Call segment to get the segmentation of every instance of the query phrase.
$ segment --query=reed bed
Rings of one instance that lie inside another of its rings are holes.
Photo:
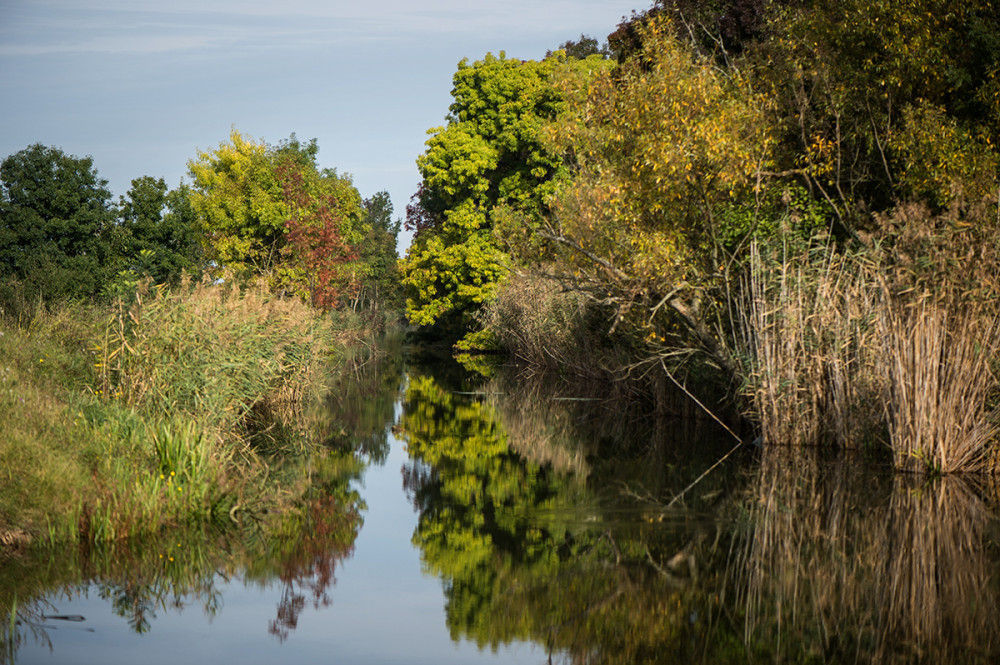
[[[114,541],[184,521],[229,521],[239,512],[288,501],[295,494],[280,488],[277,454],[306,457],[317,446],[310,434],[307,406],[319,396],[321,373],[338,341],[331,324],[301,302],[276,298],[259,286],[239,290],[204,282],[169,290],[157,287],[139,293],[133,302],[120,302],[111,308],[68,306],[39,311],[26,322],[0,319],[0,419],[7,437],[0,441],[0,467],[10,470],[8,482],[0,483],[0,533],[26,532],[33,541]]]
[[[907,470],[929,470],[942,473],[987,471],[996,467],[996,439],[999,429],[991,407],[998,383],[992,366],[1000,354],[1000,333],[994,308],[979,302],[953,308],[925,301],[905,306],[893,304],[882,308],[879,325],[884,343],[879,368],[889,378],[890,391],[885,397],[890,440],[896,468]]]
[[[880,397],[884,392],[884,376],[868,370],[876,364],[879,351],[876,313],[881,293],[859,256],[839,256],[827,247],[794,251],[784,246],[769,253],[756,244],[752,247],[748,273],[744,282],[737,337],[741,348],[737,355],[745,359],[745,392],[765,444],[810,444],[830,442],[846,448],[856,447],[880,429]]]
[[[1000,357],[1000,312],[994,299],[964,297],[953,293],[935,297],[925,284],[889,283],[879,253],[840,253],[829,247],[777,251],[754,246],[742,290],[741,317],[736,328],[737,356],[744,358],[745,395],[751,417],[759,424],[764,444],[833,444],[839,447],[887,450],[899,470],[936,473],[995,471],[998,467],[998,427],[995,408],[999,384],[994,368]]]
[[[494,300],[486,305],[480,317],[480,323],[493,336],[498,347],[510,351],[518,364],[538,373],[554,372],[561,376],[610,382],[619,374],[619,369],[630,364],[623,351],[614,344],[607,344],[607,321],[594,302],[580,292],[565,288],[558,280],[549,277],[513,273],[502,287]]]
[[[247,430],[261,414],[288,421],[294,419],[307,391],[311,389],[324,351],[333,347],[331,327],[322,325],[313,310],[296,299],[282,299],[272,296],[263,284],[240,289],[202,282],[172,292],[158,287],[140,295],[131,305],[119,302],[107,328],[105,339],[96,349],[100,374],[100,393],[159,414],[198,414],[219,438],[231,438]]]

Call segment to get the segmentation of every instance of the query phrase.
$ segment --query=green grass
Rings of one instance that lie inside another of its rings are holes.
[[[270,502],[288,500],[290,493],[264,485],[276,452],[304,455],[312,449],[306,424],[307,405],[317,396],[321,375],[338,340],[330,323],[299,301],[273,298],[262,287],[238,291],[211,284],[189,284],[173,291],[155,289],[112,307],[65,305],[49,310],[42,308],[18,321],[0,319],[0,475],[0,533],[25,533],[38,542],[82,538],[94,541],[118,540],[190,520],[228,521],[240,510],[261,510]]]

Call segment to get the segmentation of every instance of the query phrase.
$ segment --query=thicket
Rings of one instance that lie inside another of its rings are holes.
[[[903,3],[726,1],[713,3],[664,0],[620,25],[604,53],[579,59],[557,50],[540,63],[520,63],[523,69],[546,67],[549,107],[535,107],[525,127],[534,142],[533,160],[547,163],[541,200],[532,206],[476,198],[494,247],[489,292],[465,306],[466,348],[497,346],[534,367],[632,382],[648,394],[664,395],[665,382],[710,408],[743,414],[766,444],[819,443],[890,450],[897,468],[943,472],[996,467],[997,254],[1000,226],[997,143],[1000,133],[1000,20],[989,1],[953,5],[930,0]],[[499,166],[448,174],[426,171],[418,201],[433,201],[438,191],[493,191],[499,176],[527,165],[514,154]],[[433,245],[441,256],[452,251],[447,216],[411,215],[417,249]],[[452,116],[440,136],[503,112],[509,101],[483,96],[482,105]],[[484,92],[497,80],[489,58],[473,66]],[[461,293],[485,283],[451,272],[447,291]],[[424,286],[409,291],[410,313],[426,307],[429,290]],[[412,287],[417,280],[412,251],[403,271]],[[419,283],[440,287],[439,276],[424,268]],[[433,138],[424,159],[430,160],[441,147]]]
[[[110,302],[119,297],[129,298],[143,280],[176,286],[185,274],[196,280],[204,274],[251,282],[264,275],[274,292],[299,297],[322,310],[347,309],[376,318],[401,308],[396,263],[396,242],[401,222],[392,220],[392,204],[384,191],[364,200],[348,175],[318,166],[316,140],[302,144],[294,135],[274,146],[233,130],[228,141],[199,154],[188,164],[191,181],[169,190],[164,180],[146,176],[133,180],[130,190],[115,203],[91,159],[67,155],[58,148],[33,145],[3,159],[0,170],[0,309],[14,317],[33,312],[39,301],[51,306],[71,299]]]

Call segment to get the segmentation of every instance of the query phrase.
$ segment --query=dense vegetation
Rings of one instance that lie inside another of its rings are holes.
[[[997,466],[995,407],[1000,223],[997,186],[1000,124],[1000,17],[986,0],[953,5],[930,0],[901,3],[729,0],[709,3],[659,0],[653,8],[622,23],[602,50],[585,37],[535,63],[492,57],[459,66],[447,126],[435,129],[418,163],[423,179],[406,218],[416,237],[403,266],[411,321],[453,330],[464,348],[500,349],[536,368],[623,381],[667,404],[681,391],[714,411],[744,415],[766,443],[832,443],[847,447],[890,444],[896,467],[945,471]]]
[[[890,451],[896,468],[941,471],[996,469],[1000,271],[997,143],[1000,139],[1000,20],[988,0],[951,5],[932,0],[888,4],[818,0],[661,0],[622,23],[603,46],[585,35],[533,62],[492,55],[459,64],[446,125],[434,129],[418,165],[422,181],[406,213],[414,242],[398,267],[394,249],[399,228],[385,191],[364,200],[347,175],[318,166],[316,141],[269,144],[237,133],[188,162],[190,181],[170,189],[162,179],[140,176],[116,203],[91,161],[36,143],[0,162],[0,343],[4,344],[2,418],[12,433],[0,454],[19,467],[61,469],[54,478],[20,477],[1,498],[0,529],[26,524],[37,532],[49,513],[80,514],[76,531],[95,538],[94,511],[115,513],[106,523],[128,531],[154,513],[120,494],[124,468],[174,470],[211,462],[197,506],[212,516],[239,506],[254,455],[287,445],[320,360],[334,342],[325,311],[362,313],[376,324],[404,303],[410,322],[456,339],[465,351],[502,351],[534,369],[601,380],[654,398],[661,413],[687,400],[770,443],[823,443]],[[54,456],[45,437],[87,441]],[[70,477],[76,490],[35,496],[31,487],[57,488]],[[160,494],[136,480],[135,497]]]
[[[117,296],[129,297],[142,280],[175,286],[183,276],[220,278],[225,274],[242,283],[264,276],[275,294],[296,295],[320,308],[374,312],[396,307],[396,237],[399,230],[386,191],[363,200],[348,176],[317,166],[317,142],[300,143],[294,135],[275,146],[232,132],[230,139],[188,163],[192,183],[169,189],[164,181],[147,176],[134,179],[128,193],[115,203],[90,158],[71,157],[58,149],[36,144],[4,159],[0,167],[0,215],[4,221],[0,238],[0,307],[15,319],[41,301],[51,305],[69,299],[113,300]]]
[[[5,435],[0,445],[0,463],[7,476],[0,494],[0,536],[5,546],[79,539],[91,542],[117,541],[182,522],[236,523],[245,515],[293,515],[309,500],[311,468],[323,462],[341,427],[329,421],[330,411],[315,412],[324,386],[331,385],[333,368],[362,327],[383,327],[399,306],[395,240],[400,227],[385,191],[363,200],[348,176],[316,166],[316,141],[303,145],[294,136],[274,147],[233,132],[230,139],[188,163],[192,182],[169,190],[163,180],[141,176],[115,205],[90,158],[70,157],[58,149],[35,144],[3,160],[0,171],[0,417]],[[282,518],[270,518],[273,528],[282,528]]]

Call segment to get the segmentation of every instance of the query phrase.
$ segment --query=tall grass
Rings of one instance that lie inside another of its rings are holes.
[[[514,273],[500,290],[495,300],[487,304],[480,316],[482,325],[495,339],[499,347],[512,353],[517,363],[533,371],[550,372],[587,379],[607,381],[630,362],[619,347],[607,343],[607,321],[598,308],[581,293],[564,289],[558,281],[541,276]]]
[[[128,305],[119,302],[98,350],[101,392],[160,414],[197,414],[216,436],[230,437],[272,424],[261,418],[288,422],[296,417],[306,392],[310,390],[324,350],[332,346],[331,328],[320,324],[315,312],[297,300],[273,298],[262,285],[239,290],[207,283],[198,283],[173,292],[157,287]]]
[[[156,288],[139,294],[132,303],[117,303],[112,309],[71,305],[40,311],[26,320],[0,319],[0,424],[5,434],[0,446],[0,516],[0,533],[23,532],[48,541],[80,537],[94,541],[122,539],[170,524],[194,520],[227,521],[238,512],[288,500],[294,493],[266,484],[274,453],[308,453],[314,445],[305,423],[306,407],[318,393],[319,377],[337,337],[330,325],[300,301],[275,299],[262,288],[231,289],[223,285],[197,283],[172,291]]]
[[[885,252],[876,248],[860,252],[841,252],[826,246],[795,251],[766,249],[754,246],[743,286],[743,304],[736,337],[744,363],[745,396],[766,444],[813,444],[830,442],[841,447],[884,448],[890,451],[895,466],[902,470],[944,473],[998,469],[997,439],[1000,432],[994,412],[999,384],[993,369],[1000,357],[999,308],[995,298],[973,297],[944,283],[936,288],[886,268]]]
[[[744,285],[738,336],[747,365],[745,369],[746,391],[765,444],[812,444],[826,441],[852,448],[880,430],[880,397],[884,391],[884,377],[870,371],[879,354],[877,312],[881,293],[861,257],[836,255],[829,247],[791,249],[787,246],[765,250],[754,244]]]
[[[996,467],[996,437],[1000,430],[991,409],[998,383],[992,365],[1000,354],[1000,332],[995,308],[973,302],[951,310],[945,305],[923,301],[908,306],[892,305],[883,308],[880,319],[881,336],[884,341],[880,366],[889,378],[890,392],[885,396],[890,439],[897,468],[912,470],[927,469],[944,473],[959,471],[981,471]]]

